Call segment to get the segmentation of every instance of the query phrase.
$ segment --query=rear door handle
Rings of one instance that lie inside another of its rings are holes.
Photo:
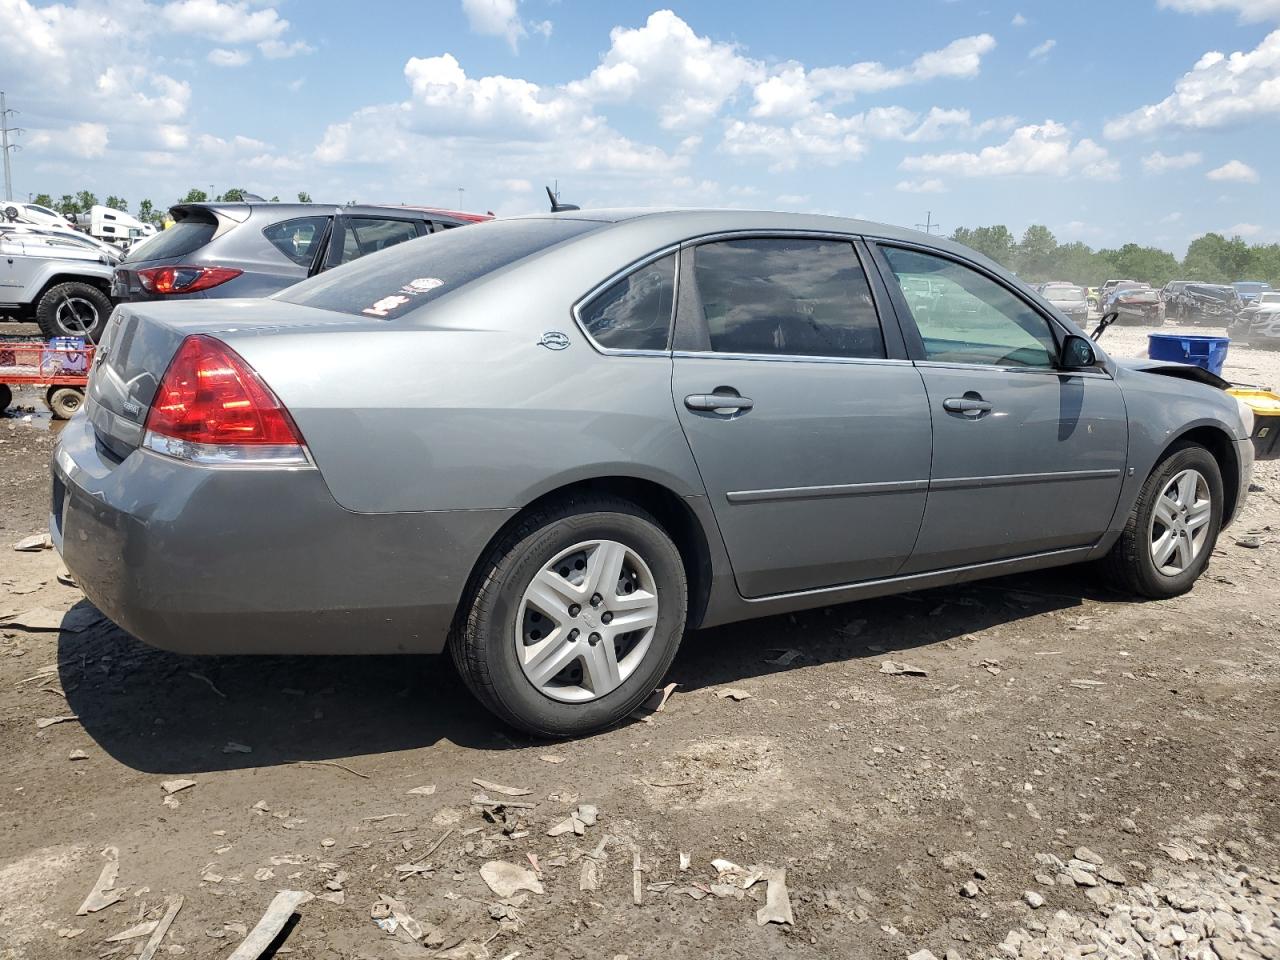
[[[750,398],[742,397],[735,394],[719,393],[711,394],[696,394],[687,396],[684,401],[687,408],[694,411],[743,412],[751,410],[755,404]]]
[[[948,398],[944,400],[943,406],[946,411],[974,416],[991,411],[994,407],[991,402],[975,398],[964,397],[960,398]]]

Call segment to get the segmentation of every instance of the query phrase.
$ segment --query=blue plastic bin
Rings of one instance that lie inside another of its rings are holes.
[[[1229,337],[1160,333],[1149,335],[1148,357],[1152,359],[1172,361],[1198,365],[1220,376],[1227,356],[1230,341]]]

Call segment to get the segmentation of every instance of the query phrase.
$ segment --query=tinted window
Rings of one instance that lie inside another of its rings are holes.
[[[381,256],[361,259],[329,271],[295,285],[276,295],[277,299],[338,312],[392,319],[405,315],[420,306],[477,279],[602,225],[595,221],[534,218],[491,221],[424,237],[397,247]]]
[[[1076,301],[1085,299],[1085,293],[1083,289],[1079,287],[1061,285],[1056,286],[1049,286],[1045,288],[1044,294],[1047,299],[1061,301]]]
[[[835,357],[884,357],[883,338],[865,274],[850,243],[836,240],[760,238],[707,243],[695,250],[695,276],[712,349],[717,352]]]
[[[344,225],[343,246],[340,263],[347,263],[364,256],[415,238],[419,235],[415,223],[410,221],[366,218],[348,218],[343,221]]]
[[[217,229],[217,224],[213,219],[187,217],[131,249],[123,262],[137,262],[143,260],[160,259],[184,256],[195,251],[209,242]]]
[[[665,350],[668,342],[674,296],[675,255],[671,254],[640,268],[607,288],[580,311],[580,318],[585,329],[596,342],[605,348],[639,350]]]
[[[882,250],[904,294],[907,304],[923,339],[926,359],[937,361],[1034,367],[1052,367],[1058,351],[1048,321],[1002,285],[967,267],[950,260],[910,250],[888,247]],[[918,293],[920,279],[929,279],[931,290],[927,295]]]
[[[263,234],[274,247],[295,263],[302,266],[310,266],[328,223],[329,217],[307,217],[288,220],[273,224],[263,229]]]

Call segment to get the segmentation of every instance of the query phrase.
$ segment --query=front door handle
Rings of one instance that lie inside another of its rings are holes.
[[[750,398],[743,397],[734,393],[722,393],[718,392],[710,394],[696,394],[687,396],[684,402],[688,409],[698,411],[708,411],[724,413],[745,412],[753,409],[754,403]]]
[[[965,414],[974,418],[994,409],[992,403],[979,398],[966,396],[959,398],[948,398],[944,400],[943,407],[948,412]]]

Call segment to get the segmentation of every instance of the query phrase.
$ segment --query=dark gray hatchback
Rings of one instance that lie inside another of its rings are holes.
[[[182,204],[170,209],[174,225],[133,248],[114,272],[111,295],[118,302],[132,301],[267,296],[327,269],[420,236],[490,218],[486,216],[423,207],[234,202]]]

